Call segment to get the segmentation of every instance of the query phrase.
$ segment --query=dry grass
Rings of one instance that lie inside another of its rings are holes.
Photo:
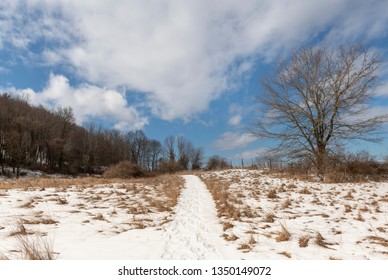
[[[360,211],[355,219],[356,220],[363,222],[365,222],[365,220],[361,213]]]
[[[27,236],[19,235],[15,237],[17,241],[16,247],[21,256],[21,259],[30,260],[52,260],[56,258],[53,251],[53,244],[46,239],[44,239],[40,236],[36,235],[32,236]]]
[[[92,218],[95,220],[101,220],[101,221],[105,220],[104,216],[102,215],[104,214],[99,213]]]
[[[223,231],[225,231],[229,229],[234,227],[234,225],[233,224],[229,222],[225,222],[224,224],[223,222]]]
[[[21,208],[32,208],[34,207],[33,205],[34,201],[31,197],[30,199],[19,206]]]
[[[271,199],[275,199],[278,198],[276,189],[273,189],[269,190],[267,194],[267,198]]]
[[[282,209],[286,209],[290,207],[292,203],[291,199],[289,198],[288,198],[283,202],[282,207]]]
[[[309,235],[303,235],[305,236],[301,236],[299,239],[299,247],[302,247],[303,248],[308,246],[308,243],[311,238]]]
[[[23,219],[20,221],[21,225],[24,224],[34,224],[32,225],[42,224],[46,225],[53,224],[57,224],[58,222],[49,217],[41,217],[36,219],[32,219],[26,220],[28,219]]]
[[[281,224],[281,229],[278,233],[275,240],[278,242],[282,242],[290,240],[291,235],[287,229],[284,224],[281,223],[280,226]]]
[[[316,234],[315,240],[315,244],[316,244],[321,247],[329,249],[332,249],[327,245],[332,245],[326,242],[324,237],[318,232]]]
[[[347,196],[344,196],[345,199],[350,200],[354,199],[352,192],[353,191],[349,191],[346,195]]]
[[[349,205],[347,204],[343,207],[345,207],[345,213],[350,213],[352,211],[352,207]]]
[[[234,234],[230,235],[226,234],[223,234],[224,239],[227,241],[237,241],[235,240],[240,239]]]
[[[240,209],[239,209],[230,201],[234,199],[230,197],[228,191],[229,186],[229,182],[222,181],[213,177],[209,178],[204,178],[202,175],[202,180],[204,181],[214,200],[217,208],[219,217],[223,217],[227,219],[232,219],[236,221],[240,221],[243,214]],[[247,211],[245,214],[249,214]]]
[[[301,194],[311,194],[311,191],[306,187],[303,188],[303,189],[298,192]]]
[[[276,217],[274,213],[268,213],[265,215],[265,219],[264,217],[263,222],[270,223],[274,223]]]
[[[244,244],[240,244],[240,247],[239,245],[238,250],[241,250],[245,252],[249,252],[251,250],[251,246],[249,244],[243,243]]]
[[[291,254],[289,252],[283,251],[281,252],[278,253],[278,254],[286,256],[287,258],[291,258]]]
[[[131,183],[137,180],[133,179],[125,179],[109,178],[105,178],[89,176],[90,177],[79,177],[47,178],[48,177],[32,178],[8,179],[0,180],[0,189],[34,189],[57,188],[66,188],[72,186],[79,186],[88,187],[93,186],[99,184],[127,183]],[[140,180],[147,181],[148,177]]]
[[[25,235],[31,234],[32,233],[28,233],[26,229],[22,223],[19,223],[17,227],[14,231],[10,233],[10,236],[14,236]]]
[[[386,233],[386,230],[382,227],[377,227],[376,229],[381,232],[384,233]]]
[[[371,243],[373,244],[377,244],[382,246],[384,247],[388,247],[388,239],[382,237],[376,236],[368,236],[368,239],[372,241]]]
[[[329,260],[343,260],[341,258],[331,256],[330,255]]]

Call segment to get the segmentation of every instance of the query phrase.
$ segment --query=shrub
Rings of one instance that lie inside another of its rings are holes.
[[[121,179],[134,178],[141,177],[145,176],[145,172],[137,165],[129,162],[130,161],[122,161],[110,167],[103,173],[103,177],[108,178],[123,178]]]
[[[169,161],[165,161],[161,162],[159,167],[159,171],[163,173],[173,173],[178,172],[184,170],[184,169],[180,163],[175,161],[171,161],[171,160]]]
[[[221,170],[231,168],[231,166],[227,160],[217,155],[214,155],[207,159],[206,169],[209,170]]]

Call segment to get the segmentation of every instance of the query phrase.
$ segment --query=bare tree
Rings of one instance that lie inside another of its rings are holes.
[[[190,154],[191,166],[192,170],[196,170],[201,169],[202,165],[203,165],[204,153],[204,149],[201,147],[197,148],[193,148]]]
[[[180,137],[177,137],[178,157],[178,161],[181,166],[184,170],[188,170],[189,169],[190,159],[190,154],[191,154],[194,147],[192,143],[184,137],[183,136],[179,136]]]
[[[175,150],[175,140],[176,140],[175,136],[170,136],[166,137],[163,143],[163,154],[167,161],[171,162],[175,162],[176,153]]]
[[[224,169],[231,168],[231,166],[226,159],[218,155],[214,155],[210,157],[209,157],[207,161],[206,168],[208,170],[220,170]]]
[[[380,126],[386,121],[387,116],[370,114],[368,110],[368,104],[378,83],[377,70],[381,64],[381,60],[376,53],[370,51],[359,44],[351,44],[334,50],[327,47],[319,47],[307,48],[293,52],[289,61],[280,62],[275,73],[263,79],[263,87],[265,91],[259,98],[266,109],[263,119],[255,123],[252,131],[258,136],[278,139],[280,144],[278,148],[288,151],[291,156],[306,156],[310,158],[316,169],[318,175],[324,176],[324,162],[330,150],[331,144],[339,143],[345,140],[363,140],[376,142],[380,140],[375,133]]]

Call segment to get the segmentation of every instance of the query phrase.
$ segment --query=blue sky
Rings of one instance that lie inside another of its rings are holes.
[[[347,0],[307,1],[222,0],[114,1],[44,0],[2,0],[0,4],[0,90],[28,96],[32,104],[42,104],[49,107],[72,106],[79,125],[93,120],[105,127],[114,128],[124,132],[135,129],[143,129],[149,137],[160,140],[171,135],[184,135],[197,146],[204,146],[207,155],[218,153],[237,163],[242,157],[247,161],[274,143],[256,139],[247,132],[249,125],[260,112],[255,98],[261,92],[260,77],[268,73],[279,58],[287,56],[291,50],[305,45],[324,44],[334,45],[361,39],[371,48],[388,58],[388,0],[354,1]],[[380,156],[388,154],[388,141],[378,145],[363,143],[349,145],[352,150],[368,149],[374,154]],[[388,112],[388,86],[382,85],[376,92],[375,111]],[[382,80],[388,80],[388,67],[384,64],[380,72]]]

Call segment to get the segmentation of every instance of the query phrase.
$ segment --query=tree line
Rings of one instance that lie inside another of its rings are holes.
[[[128,132],[124,134],[112,129],[103,129],[91,123],[83,127],[76,124],[72,108],[59,108],[55,110],[49,110],[42,106],[32,106],[25,99],[5,93],[0,96],[0,172],[4,175],[11,173],[18,177],[22,168],[44,171],[50,173],[78,174],[82,173],[97,174],[102,173],[107,167],[125,160],[147,172],[173,172],[178,170],[199,169],[204,166],[204,148],[194,146],[191,141],[182,136],[169,136],[162,142],[147,137],[144,132],[140,130]],[[10,171],[5,167],[11,167]]]

